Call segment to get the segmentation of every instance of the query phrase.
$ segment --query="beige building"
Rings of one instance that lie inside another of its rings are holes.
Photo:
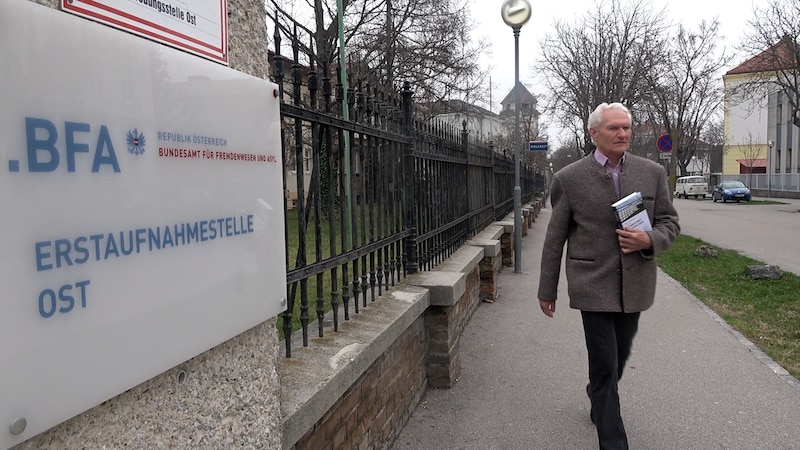
[[[431,108],[431,116],[461,130],[464,123],[472,139],[482,142],[492,141],[499,151],[510,144],[513,130],[515,103],[515,90],[512,89],[501,102],[501,111],[497,113],[475,105],[470,104],[460,100],[452,100],[440,102]],[[537,138],[539,130],[539,113],[537,109],[537,100],[524,85],[519,84],[520,102],[520,119],[521,139],[525,141]]]

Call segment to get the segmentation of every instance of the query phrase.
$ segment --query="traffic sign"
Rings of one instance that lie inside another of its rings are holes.
[[[660,160],[669,160],[671,157],[671,152],[662,152],[660,155]]]
[[[672,152],[672,137],[668,134],[663,134],[658,138],[657,143],[657,148],[662,152]]]
[[[546,141],[530,141],[529,144],[529,150],[532,151],[548,151],[548,142]]]

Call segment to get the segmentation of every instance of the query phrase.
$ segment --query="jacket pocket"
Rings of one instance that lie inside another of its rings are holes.
[[[582,262],[594,262],[595,260],[594,258],[590,258],[586,257],[587,258],[581,257],[568,257],[569,260],[577,261]]]

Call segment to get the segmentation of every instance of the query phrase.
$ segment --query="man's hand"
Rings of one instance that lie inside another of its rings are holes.
[[[630,228],[626,228],[623,230],[617,230],[619,244],[624,255],[643,250],[646,250],[652,247],[652,241],[648,233],[641,230]]]
[[[542,311],[545,315],[549,317],[553,317],[555,312],[556,306],[556,300],[545,300],[539,299],[540,307]]]

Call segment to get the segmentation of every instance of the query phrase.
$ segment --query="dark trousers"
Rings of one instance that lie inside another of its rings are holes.
[[[639,313],[590,312],[582,311],[582,315],[586,344],[588,352],[591,410],[597,428],[600,450],[628,450],[627,438],[620,411],[618,383],[622,376],[626,362],[630,354],[633,340],[638,328]]]

